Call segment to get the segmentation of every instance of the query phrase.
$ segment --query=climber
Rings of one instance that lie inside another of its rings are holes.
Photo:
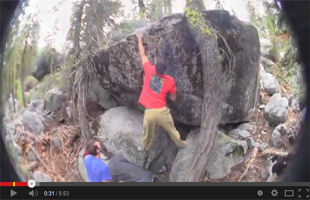
[[[109,151],[108,150],[103,144],[99,144],[100,143],[96,141],[96,146],[100,145],[100,149],[103,154],[109,161],[108,167],[109,169],[109,173],[113,182],[160,182],[160,180],[157,175],[149,171],[148,171],[142,167],[135,164],[129,161],[121,155],[113,155],[113,153]],[[84,154],[84,158],[88,155],[90,155],[86,147]],[[93,142],[90,142],[90,144],[93,144]]]
[[[109,172],[109,169],[107,165],[101,160],[100,155],[100,142],[96,140],[93,139],[88,142],[86,149],[88,153],[89,154],[84,157],[84,163],[86,167],[88,176],[90,182],[111,182],[112,178]]]
[[[153,141],[155,137],[155,130],[157,125],[158,125],[165,129],[175,143],[179,148],[185,148],[186,142],[181,140],[179,132],[175,128],[172,116],[171,116],[170,111],[166,106],[166,97],[170,92],[170,97],[172,101],[176,101],[176,88],[174,78],[168,75],[163,75],[166,70],[166,65],[163,59],[157,58],[155,66],[151,64],[148,58],[145,54],[145,51],[142,42],[142,36],[140,33],[136,33],[138,40],[138,46],[144,70],[145,75],[143,88],[138,102],[146,108],[143,121],[144,132],[142,136],[141,143],[141,147],[145,150],[146,154],[150,149]]]

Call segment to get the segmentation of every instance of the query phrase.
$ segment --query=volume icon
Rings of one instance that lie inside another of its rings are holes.
[[[39,196],[38,195],[38,191],[37,190],[33,190],[29,192],[29,195],[33,197]]]

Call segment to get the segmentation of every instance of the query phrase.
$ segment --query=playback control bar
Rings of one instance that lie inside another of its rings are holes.
[[[1,187],[1,199],[9,199],[7,200],[16,199],[48,199],[249,199],[309,199],[309,186],[172,186],[131,186],[127,184],[126,186],[119,184],[118,186],[106,184],[95,186],[38,186],[33,188],[25,187]]]

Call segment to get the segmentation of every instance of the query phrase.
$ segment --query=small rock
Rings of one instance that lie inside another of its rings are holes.
[[[294,98],[291,102],[291,104],[290,104],[293,109],[294,112],[297,113],[300,111],[299,107],[299,103],[297,99]]]
[[[36,155],[32,152],[34,151],[29,151],[28,154],[28,160],[31,161],[36,161],[37,159]]]
[[[250,148],[254,147],[255,140],[251,137],[248,137],[246,140],[248,147]]]
[[[286,135],[287,133],[287,128],[285,124],[281,124],[279,125],[274,129],[277,130],[282,134],[280,135]]]
[[[271,124],[275,126],[276,126],[281,123],[284,123],[286,120],[288,116],[288,100],[284,97],[280,96],[282,95],[278,93],[272,96],[269,101],[266,105],[265,110],[264,108],[265,113],[265,117],[269,122]]]
[[[52,182],[52,178],[46,174],[42,172],[38,171],[35,171],[33,175],[35,181],[38,182]]]
[[[44,97],[45,101],[45,108],[46,110],[54,112],[58,110],[62,105],[63,101],[62,92],[57,88],[53,88],[46,93]]]
[[[264,89],[269,95],[273,95],[277,93],[280,93],[281,91],[280,86],[277,80],[272,74],[268,73],[263,73],[265,74],[261,74],[261,78],[263,85]]]
[[[261,110],[265,108],[265,105],[261,105],[260,104],[259,109],[261,109]]]
[[[261,152],[265,150],[268,146],[268,144],[267,143],[263,143],[261,144],[256,142],[255,144],[254,142],[254,146],[256,146],[257,144],[257,146]]]
[[[254,131],[256,128],[257,127],[249,123],[244,123],[240,125],[239,124],[238,129],[241,130]]]
[[[260,175],[263,180],[266,180],[269,176],[269,174],[267,170],[263,170]]]
[[[30,163],[29,167],[28,167],[30,171],[32,171],[38,167],[39,163],[38,161],[34,161]]]
[[[67,108],[66,106],[66,111],[69,118],[73,117],[72,116],[72,110],[70,106],[68,106]]]
[[[29,110],[25,110],[22,114],[22,122],[26,130],[30,132],[36,136],[38,135],[45,130],[44,120],[42,116],[36,112],[34,112]]]
[[[274,130],[272,133],[272,144],[273,146],[278,148],[279,147],[281,146],[282,142],[281,143],[282,137],[281,139],[281,134],[278,130]]]
[[[52,140],[52,151],[57,152],[59,152],[61,150],[62,146],[62,144],[59,138],[58,137],[54,137]]]
[[[239,136],[243,139],[250,137],[250,133],[249,132],[245,130],[242,130],[238,132]]]

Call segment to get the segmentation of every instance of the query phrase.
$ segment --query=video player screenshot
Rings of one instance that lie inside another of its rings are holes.
[[[304,0],[66,0],[1,0],[0,57],[0,143],[1,152],[0,199],[6,200],[83,199],[153,199],[217,199],[221,200],[236,199],[263,199],[310,199],[309,134],[309,18],[310,1]]]

